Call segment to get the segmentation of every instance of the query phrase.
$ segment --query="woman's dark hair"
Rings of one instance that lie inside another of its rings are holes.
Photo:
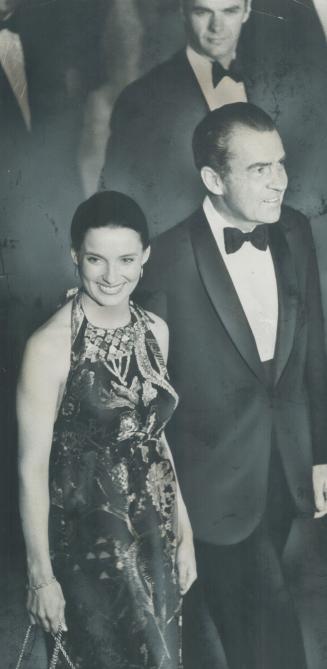
[[[82,245],[86,234],[88,230],[102,227],[115,227],[132,229],[139,234],[144,250],[149,246],[149,236],[147,222],[144,213],[136,202],[128,196],[122,193],[114,191],[101,191],[93,195],[78,206],[73,217],[71,227],[71,238],[72,248],[78,252]]]
[[[219,108],[208,113],[206,117],[199,123],[194,132],[193,139],[193,151],[195,164],[199,172],[205,165],[210,167],[223,177],[228,173],[230,156],[229,145],[230,139],[234,131],[238,127],[246,127],[260,132],[273,131],[276,129],[272,120],[268,114],[260,108],[252,104],[241,102],[226,105]]]

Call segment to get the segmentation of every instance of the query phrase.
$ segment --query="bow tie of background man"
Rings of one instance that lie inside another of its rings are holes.
[[[225,69],[219,61],[215,60],[212,64],[212,82],[214,87],[216,88],[220,82],[224,77],[228,77],[238,83],[242,81],[243,79],[240,69],[235,59],[233,60],[229,68]]]

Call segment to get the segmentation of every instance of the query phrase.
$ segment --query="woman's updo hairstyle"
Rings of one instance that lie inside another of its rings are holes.
[[[78,206],[73,217],[71,227],[71,242],[73,250],[78,253],[83,243],[85,237],[88,230],[102,227],[125,228],[131,229],[139,234],[144,250],[149,246],[149,236],[147,222],[144,213],[136,202],[128,196],[122,193],[115,191],[102,191],[96,193]]]

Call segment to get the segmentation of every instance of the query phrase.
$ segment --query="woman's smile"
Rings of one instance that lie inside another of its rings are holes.
[[[122,289],[125,286],[126,282],[122,282],[118,284],[112,285],[106,284],[108,283],[104,283],[98,282],[100,283],[96,283],[101,291],[107,294],[114,295],[119,293]]]

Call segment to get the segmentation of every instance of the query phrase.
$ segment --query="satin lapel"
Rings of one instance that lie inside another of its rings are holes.
[[[209,112],[209,108],[208,104],[192,68],[187,58],[185,50],[179,52],[171,59],[172,73],[171,77],[178,87],[179,95],[182,103],[185,105],[186,99],[189,106],[188,113],[193,113],[199,116],[199,109],[204,117]],[[187,94],[187,98],[183,97]],[[199,122],[200,118],[196,121]]]
[[[278,291],[278,308],[279,306],[277,337],[276,344],[274,370],[274,383],[277,384],[286,365],[290,355],[293,346],[297,315],[298,299],[298,289],[295,269],[285,233],[280,223],[271,226],[269,233],[270,239],[270,247],[274,263],[276,275]]]
[[[266,378],[264,369],[259,357],[257,347],[251,330],[232,282],[221,255],[218,249],[202,209],[191,223],[191,236],[194,253],[199,273],[210,300],[217,314],[242,357],[254,373],[266,384]]]

